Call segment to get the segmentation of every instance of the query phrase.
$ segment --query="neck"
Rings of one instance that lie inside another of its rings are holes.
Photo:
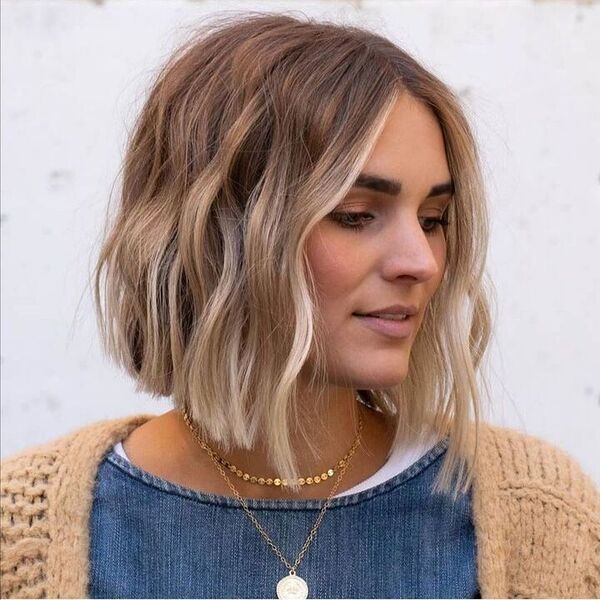
[[[349,451],[356,437],[360,412],[363,423],[359,444],[335,493],[339,493],[356,485],[374,473],[385,463],[392,444],[394,432],[394,419],[367,407],[357,400],[354,391],[346,389],[329,394],[324,401],[303,404],[303,410],[298,411],[298,420],[302,419],[311,444],[319,454],[313,455],[297,427],[291,433],[291,442],[297,456],[299,476],[304,478],[317,475],[331,468]],[[150,421],[132,434],[123,446],[133,463],[162,477],[188,487],[215,494],[233,496],[233,492],[206,451],[200,445],[179,411],[173,410]],[[223,466],[229,480],[242,497],[284,499],[326,499],[338,478],[338,469],[332,478],[318,484],[304,485],[297,494],[279,486],[258,485],[242,480]],[[217,454],[251,476],[262,477],[280,477],[269,460],[267,442],[264,435],[251,450],[235,448],[228,452],[209,439],[204,440]],[[138,432],[148,426],[145,439]],[[141,454],[142,448],[146,448],[146,455]],[[149,453],[154,453],[154,461]]]
[[[354,391],[338,388],[319,400],[301,404],[302,410],[298,411],[297,422],[302,421],[308,440],[303,436],[299,427],[290,432],[291,444],[296,452],[299,476],[304,478],[313,477],[333,468],[337,473],[329,480],[311,485],[305,485],[300,493],[287,491],[279,486],[260,486],[243,480],[224,468],[236,489],[243,495],[276,498],[326,497],[337,480],[339,472],[337,464],[348,452],[356,440],[359,429],[359,415],[362,422],[362,429],[355,452],[336,492],[352,487],[370,475],[384,463],[391,445],[393,432],[391,419],[358,401]],[[265,435],[261,435],[252,449],[235,448],[227,452],[218,444],[206,440],[209,445],[220,457],[225,459],[243,472],[255,477],[272,478],[281,477],[269,457],[268,441]],[[215,473],[227,485],[217,467],[190,431],[188,438],[196,449],[190,448],[191,454],[196,455],[199,449],[209,459]]]

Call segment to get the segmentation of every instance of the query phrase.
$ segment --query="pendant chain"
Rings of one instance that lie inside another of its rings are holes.
[[[295,575],[298,568],[309,546],[314,539],[326,511],[329,506],[331,501],[356,450],[360,441],[360,435],[363,425],[362,417],[359,411],[359,420],[357,434],[353,444],[350,450],[341,464],[341,468],[338,476],[299,554],[293,566],[291,565],[274,543],[249,509],[247,503],[230,481],[214,452],[198,434],[186,410],[182,410],[184,419],[194,436],[201,446],[209,455],[235,496],[242,506],[246,514],[273,551],[285,565],[289,571],[290,575]]]

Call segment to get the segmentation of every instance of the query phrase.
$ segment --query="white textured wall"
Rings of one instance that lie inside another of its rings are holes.
[[[600,77],[592,57],[600,56],[600,6],[595,2],[476,1],[252,2],[151,1],[7,1],[2,2],[2,447],[3,456],[35,443],[46,441],[94,420],[141,412],[164,412],[170,408],[169,400],[136,396],[133,383],[101,356],[86,280],[97,249],[107,199],[119,165],[127,125],[131,123],[153,71],[199,16],[228,7],[261,10],[302,9],[305,13],[373,26],[402,44],[462,94],[466,100],[481,143],[490,197],[493,233],[488,264],[498,290],[499,312],[491,359],[494,406],[487,419],[539,435],[569,451],[596,480],[600,482],[598,431],[600,420]]]

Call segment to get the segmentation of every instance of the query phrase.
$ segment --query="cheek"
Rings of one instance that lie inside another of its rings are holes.
[[[309,237],[306,247],[306,256],[308,265],[313,275],[316,287],[322,300],[323,310],[327,311],[328,303],[336,301],[338,307],[342,305],[338,300],[342,299],[346,301],[342,304],[347,303],[351,293],[360,279],[362,266],[357,255],[347,243],[340,243],[330,238],[325,240],[323,235],[315,234]]]

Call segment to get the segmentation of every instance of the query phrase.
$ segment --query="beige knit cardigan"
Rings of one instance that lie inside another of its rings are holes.
[[[600,593],[600,495],[593,481],[570,456],[560,449],[536,437],[506,428],[483,424],[480,433],[473,486],[472,508],[476,539],[478,579],[482,598],[515,597],[598,598]],[[129,432],[155,415],[142,414],[123,418],[96,422],[48,443],[29,448],[1,461],[1,594],[3,598],[88,597],[88,580],[89,521],[98,464],[116,442],[125,438]]]

